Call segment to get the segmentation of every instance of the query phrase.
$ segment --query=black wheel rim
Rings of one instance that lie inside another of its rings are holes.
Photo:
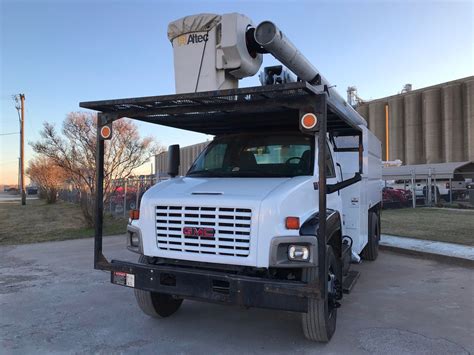
[[[328,293],[327,297],[328,309],[328,319],[331,319],[335,314],[337,307],[338,303],[337,302],[337,296],[338,282],[335,271],[333,265],[330,265],[328,272]]]
[[[378,222],[376,223],[375,224],[374,237],[373,237],[376,244],[378,244],[380,240],[380,236]]]

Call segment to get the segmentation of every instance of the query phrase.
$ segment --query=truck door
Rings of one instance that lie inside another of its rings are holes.
[[[340,173],[340,169],[336,166],[334,158],[335,156],[332,144],[326,141],[327,146],[326,151],[326,162],[325,160],[326,168],[326,172],[327,184],[335,184],[343,179]],[[339,211],[342,218],[342,207],[340,195],[340,191],[327,195],[327,208]]]

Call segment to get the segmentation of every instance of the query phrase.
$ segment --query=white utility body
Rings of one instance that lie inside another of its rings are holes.
[[[179,145],[169,147],[169,180],[156,184],[143,195],[139,211],[132,212],[127,235],[128,249],[141,255],[138,263],[115,260],[108,262],[102,253],[102,197],[104,141],[98,135],[97,166],[97,218],[94,259],[96,268],[112,271],[112,283],[135,288],[137,303],[145,313],[157,317],[169,316],[177,311],[184,299],[278,309],[302,313],[303,332],[308,339],[327,343],[335,332],[337,311],[344,292],[349,293],[360,274],[349,269],[351,263],[376,259],[380,234],[381,182],[381,143],[368,129],[365,121],[335,90],[272,22],[266,21],[255,27],[246,16],[238,14],[199,14],[180,19],[169,24],[168,35],[173,47],[177,95],[171,95],[80,103],[82,107],[100,110],[98,129],[122,117],[213,135],[214,139],[198,157],[185,176],[179,176]],[[258,72],[264,53],[270,53],[298,77],[297,81],[281,66],[267,67],[260,76],[263,87],[237,88],[239,79]]]

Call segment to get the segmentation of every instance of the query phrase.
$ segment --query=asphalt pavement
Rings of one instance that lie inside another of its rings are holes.
[[[82,353],[153,353],[232,354],[265,353],[378,354],[474,354],[474,269],[383,251],[376,262],[354,265],[362,274],[352,293],[345,297],[339,310],[336,334],[328,345],[306,341],[301,330],[300,315],[288,312],[244,308],[185,301],[181,309],[173,316],[165,319],[152,319],[141,313],[135,302],[132,289],[109,284],[110,274],[92,269],[93,240],[87,239],[18,246],[0,247],[0,354]],[[126,251],[124,237],[108,237],[103,240],[107,257],[135,259],[135,255]]]

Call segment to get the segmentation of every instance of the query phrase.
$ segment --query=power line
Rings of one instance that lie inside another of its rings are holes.
[[[0,161],[0,165],[12,164],[14,162],[18,163],[18,159],[11,159],[13,160],[8,160]]]
[[[19,134],[21,132],[12,132],[10,133],[0,133],[0,136],[4,136],[11,135]]]

